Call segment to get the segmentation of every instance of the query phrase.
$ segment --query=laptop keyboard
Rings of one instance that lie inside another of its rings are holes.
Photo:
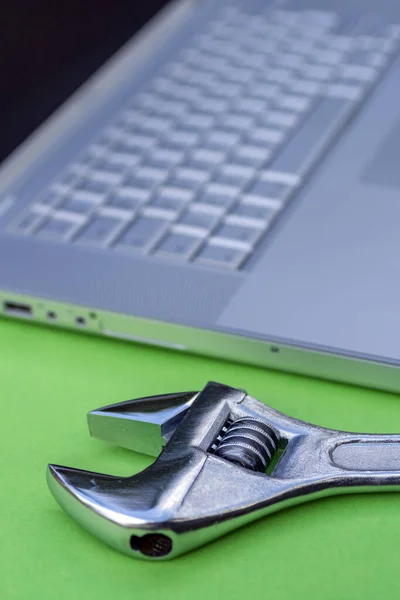
[[[272,10],[253,16],[237,8],[226,9],[200,33],[135,96],[123,108],[89,145],[10,225],[10,232],[53,242],[134,255],[150,255],[160,259],[180,261],[226,269],[240,269],[254,253],[276,218],[359,106],[397,48],[400,36],[400,27],[360,17],[360,22],[347,29],[335,13],[324,11]]]

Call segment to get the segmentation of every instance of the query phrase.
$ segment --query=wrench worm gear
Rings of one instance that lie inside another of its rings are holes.
[[[294,419],[258,401],[242,390],[211,382],[202,391],[161,395],[119,403],[88,413],[90,435],[126,448],[154,456],[156,461],[143,472],[124,478],[49,464],[47,475],[50,490],[63,509],[85,528],[108,544],[133,557],[151,560],[163,560],[173,558],[207,543],[256,519],[298,503],[340,493],[400,490],[400,435],[378,435],[351,433],[327,429]]]
[[[256,419],[246,418],[242,418],[230,423],[224,427],[221,434],[211,448],[217,456],[251,470],[259,472],[265,472],[271,463],[274,456],[278,448],[279,436],[268,424]]]

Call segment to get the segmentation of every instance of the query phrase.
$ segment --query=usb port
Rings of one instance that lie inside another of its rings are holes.
[[[7,314],[22,317],[31,317],[33,312],[31,306],[26,304],[11,302],[3,302],[3,310],[5,314]]]

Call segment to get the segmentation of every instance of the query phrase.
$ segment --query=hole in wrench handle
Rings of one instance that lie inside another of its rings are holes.
[[[360,441],[344,442],[335,447],[331,454],[331,458],[335,465],[346,470],[357,471],[389,472],[398,471],[400,476],[400,439],[398,442],[388,441]]]

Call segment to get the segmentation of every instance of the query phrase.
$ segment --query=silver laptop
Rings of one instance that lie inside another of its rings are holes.
[[[0,311],[1,315],[113,337],[391,390],[400,391],[400,6],[397,0],[197,0],[179,0],[169,5],[4,163],[0,171]]]

